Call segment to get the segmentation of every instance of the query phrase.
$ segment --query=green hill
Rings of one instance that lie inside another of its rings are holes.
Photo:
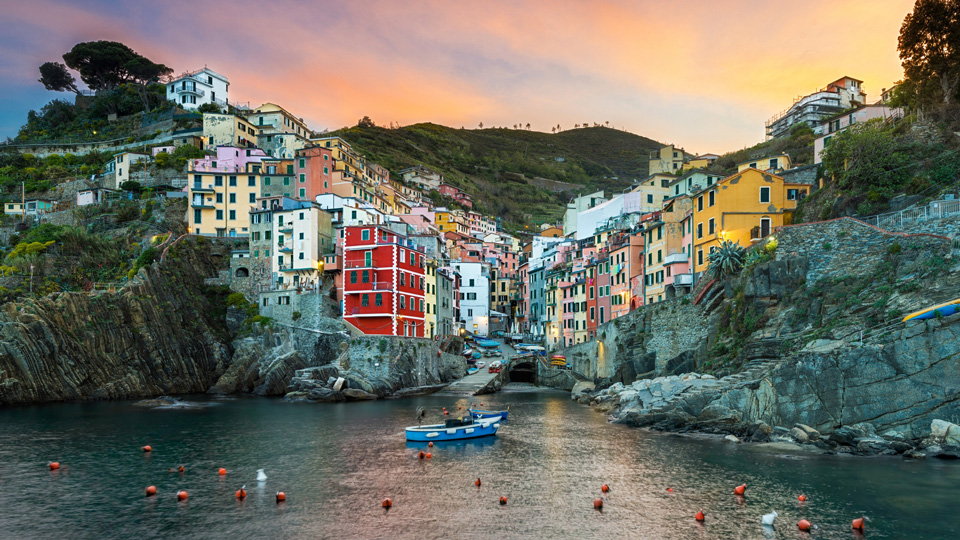
[[[446,181],[465,190],[474,197],[477,209],[486,214],[501,217],[506,228],[517,229],[528,225],[556,221],[572,194],[597,190],[619,192],[647,176],[649,152],[662,146],[659,142],[626,132],[604,127],[593,127],[569,130],[554,134],[523,130],[503,129],[466,130],[425,123],[394,129],[379,127],[351,127],[332,133],[350,142],[362,155],[390,170],[392,177],[399,178],[399,171],[410,166],[421,165],[442,173]]]

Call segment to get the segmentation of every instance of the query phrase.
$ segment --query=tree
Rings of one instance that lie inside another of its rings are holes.
[[[149,94],[148,87],[152,84],[158,83],[161,77],[169,76],[174,70],[162,64],[155,63],[140,55],[137,55],[125,64],[124,68],[127,72],[129,81],[136,85],[137,91],[141,98],[145,112],[150,110]]]
[[[219,114],[223,113],[223,110],[219,104],[212,102],[208,102],[200,105],[196,110],[199,113],[208,113]]]
[[[900,189],[911,175],[910,156],[901,149],[889,128],[884,125],[882,119],[875,119],[862,123],[858,123],[835,135],[821,154],[823,164],[842,189],[853,188],[868,190],[871,197],[878,200],[891,196]]]
[[[529,130],[531,129],[531,125],[530,123],[526,123],[526,129]]]
[[[64,64],[57,62],[47,62],[38,67],[42,77],[37,81],[42,83],[47,90],[60,92],[69,91],[79,94],[75,79],[68,71]]]
[[[483,122],[480,122],[479,125],[479,129],[483,129]]]
[[[375,124],[370,117],[365,115],[362,119],[359,120],[357,126],[363,128],[370,128],[375,127]]]
[[[556,133],[556,127],[551,127],[551,131],[552,133]]]
[[[109,41],[79,42],[67,53],[63,55],[66,65],[80,73],[81,80],[90,88],[94,90],[101,90],[112,89],[128,79],[126,64],[139,55],[122,43]]]
[[[950,104],[960,85],[960,0],[916,0],[914,11],[906,16],[902,24],[898,44],[898,48],[906,78],[914,82],[921,89],[926,81],[936,81],[939,85],[943,103]]]

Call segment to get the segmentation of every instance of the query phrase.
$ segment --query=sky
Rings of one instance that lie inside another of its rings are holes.
[[[4,23],[0,49],[0,139],[16,135],[28,112],[57,97],[71,99],[71,94],[46,91],[38,81],[38,66],[46,61],[57,61],[79,41],[119,40],[153,61],[168,65],[178,73],[208,67],[230,78],[229,101],[257,105],[272,101],[301,117],[316,131],[353,125],[366,114],[378,124],[431,122],[457,127],[531,125],[531,129],[549,132],[552,126],[604,123],[697,153],[724,153],[763,141],[765,120],[790,106],[794,99],[847,75],[861,80],[871,101],[903,76],[896,48],[901,20],[912,10],[913,0],[719,0],[707,1],[425,0],[203,1],[114,1],[0,0]]]

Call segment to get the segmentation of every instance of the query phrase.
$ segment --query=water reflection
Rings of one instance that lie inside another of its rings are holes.
[[[143,410],[126,403],[73,404],[0,410],[0,536],[7,538],[50,538],[69,530],[71,538],[140,537],[231,538],[243,537],[320,538],[802,538],[795,524],[804,518],[821,527],[811,538],[851,538],[850,520],[864,514],[871,517],[866,533],[870,538],[958,538],[960,531],[954,511],[960,492],[960,463],[768,452],[751,445],[731,445],[709,438],[650,433],[608,424],[604,416],[571,402],[566,394],[511,391],[482,398],[488,409],[510,408],[511,422],[503,424],[497,437],[434,445],[430,461],[416,457],[425,444],[404,442],[403,427],[416,423],[415,409],[423,405],[437,422],[443,407],[463,412],[477,398],[437,395],[391,401],[327,405],[293,404],[263,399],[219,401],[220,406],[183,410]],[[610,484],[602,513],[592,510],[603,483]],[[760,517],[772,511],[779,512],[774,529],[762,527]],[[246,483],[248,498],[237,502],[233,492]],[[733,496],[734,485],[748,484],[744,498]],[[144,498],[146,485],[157,485],[158,497]],[[385,496],[395,504],[388,513],[379,506]],[[59,472],[46,469],[50,459],[63,463]],[[274,502],[278,489],[288,494],[286,504]],[[176,502],[179,488],[190,492],[188,501]],[[701,525],[692,518],[703,507],[707,518]],[[266,469],[267,481],[256,482],[256,469]],[[154,446],[150,455],[139,451],[144,443]],[[183,464],[184,474],[166,472]],[[477,476],[484,480],[481,489],[472,485]],[[216,474],[219,466],[228,469],[225,478]],[[500,495],[508,497],[508,505],[498,505]]]

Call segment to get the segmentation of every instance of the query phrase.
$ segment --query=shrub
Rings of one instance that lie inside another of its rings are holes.
[[[899,243],[895,243],[888,247],[888,254],[892,255],[896,255],[900,253],[901,253],[902,249],[901,245]]]
[[[301,312],[297,311],[296,311],[292,313],[292,320],[295,321],[299,320],[302,316]]]
[[[833,245],[829,242],[825,242],[822,247],[823,247],[824,250],[832,250]]]
[[[737,272],[743,267],[744,261],[744,248],[737,243],[728,240],[724,240],[719,248],[709,255],[709,273],[716,279],[720,279],[732,275]]]

